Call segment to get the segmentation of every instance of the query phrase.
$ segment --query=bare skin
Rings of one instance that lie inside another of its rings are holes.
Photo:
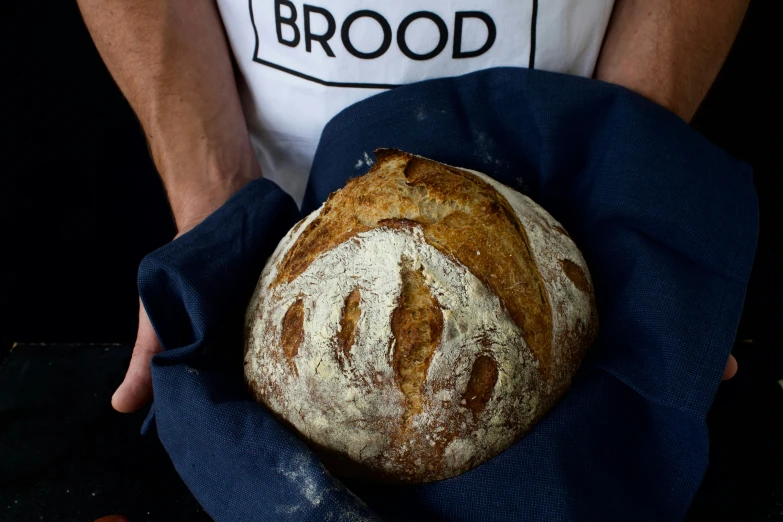
[[[181,234],[192,228],[215,210],[244,185],[261,176],[260,168],[253,154],[239,99],[227,44],[217,9],[212,0],[78,0],[86,24],[107,67],[139,118],[146,135],[155,164],[164,182],[178,230]],[[120,412],[132,412],[147,403],[152,397],[150,359],[162,349],[144,309],[140,305],[138,333],[131,362],[125,379],[112,398],[112,406]]]
[[[698,0],[692,1],[670,0],[616,0],[594,75],[596,79],[624,86],[667,108],[689,123],[718,74],[733,44],[749,4],[749,0]],[[738,365],[734,356],[730,355],[722,376],[722,380],[730,379],[737,373]]]
[[[77,0],[85,22],[106,65],[140,120],[156,165],[163,180],[180,235],[196,225],[245,185],[262,174],[252,151],[220,18],[213,0]],[[623,85],[672,110],[686,121],[690,120],[715,79],[737,33],[750,0],[617,0],[595,72],[596,79]],[[150,359],[162,349],[144,309],[140,306],[137,338],[127,376],[112,398],[112,407],[121,412],[132,412],[152,399]],[[727,380],[737,372],[737,362],[731,356],[722,377]]]
[[[616,0],[594,75],[597,79],[625,86],[667,108],[685,120],[690,121],[716,78],[736,37],[750,0]]]

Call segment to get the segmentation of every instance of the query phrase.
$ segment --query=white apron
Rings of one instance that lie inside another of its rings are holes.
[[[310,0],[218,0],[219,9],[241,74],[240,92],[251,139],[264,176],[274,181],[301,203],[315,150],[324,125],[343,108],[394,86],[432,78],[454,76],[496,66],[528,67],[585,76],[592,75],[614,0]]]

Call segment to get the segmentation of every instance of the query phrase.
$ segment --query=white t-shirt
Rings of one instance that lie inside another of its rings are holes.
[[[531,67],[585,76],[592,75],[614,0],[309,0],[218,0],[219,9],[240,71],[240,92],[251,139],[264,176],[274,181],[301,203],[315,150],[325,124],[343,108],[394,86],[432,78],[454,76],[497,66]]]

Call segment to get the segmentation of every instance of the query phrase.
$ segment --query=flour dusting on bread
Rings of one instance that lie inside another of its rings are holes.
[[[579,251],[557,221],[529,199],[482,174],[450,167],[397,151],[382,151],[372,171],[331,196],[328,202],[296,225],[278,246],[265,267],[248,309],[245,372],[252,393],[315,447],[357,465],[359,471],[385,480],[428,481],[458,475],[503,451],[528,431],[565,390],[597,328],[589,274]]]

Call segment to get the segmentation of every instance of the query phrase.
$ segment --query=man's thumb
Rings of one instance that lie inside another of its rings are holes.
[[[112,397],[112,405],[115,410],[124,413],[130,413],[142,407],[152,399],[152,385],[150,361],[155,354],[163,351],[161,346],[144,308],[140,302],[139,323],[137,337],[129,367],[122,383]]]

